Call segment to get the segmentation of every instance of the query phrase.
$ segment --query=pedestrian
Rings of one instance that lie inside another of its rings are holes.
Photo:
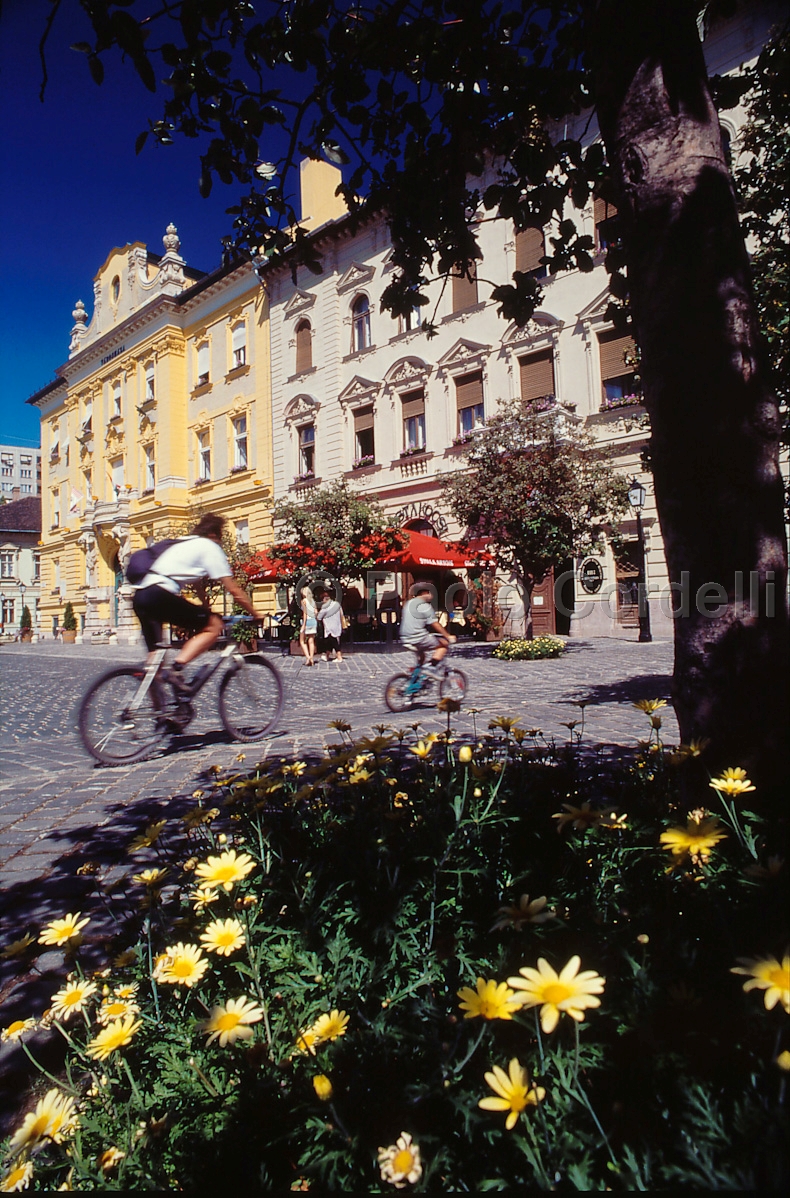
[[[302,618],[299,639],[299,643],[306,660],[306,665],[312,667],[314,663],[315,647],[317,631],[317,611],[313,593],[309,586],[304,586],[300,593]]]
[[[321,605],[317,613],[317,619],[322,623],[324,638],[322,660],[340,662],[342,661],[342,653],[340,645],[343,628],[341,603],[324,590],[320,595]]]

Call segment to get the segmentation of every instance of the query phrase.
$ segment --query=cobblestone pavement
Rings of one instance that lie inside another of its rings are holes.
[[[403,726],[419,719],[427,729],[443,727],[444,718],[428,707],[398,718],[387,711],[382,696],[387,678],[410,665],[410,655],[358,649],[339,663],[319,663],[313,669],[270,648],[284,677],[286,700],[280,726],[268,740],[247,747],[232,743],[220,729],[215,688],[207,687],[200,696],[198,717],[185,734],[152,760],[113,770],[96,766],[81,748],[76,731],[76,705],[91,679],[113,665],[139,660],[139,650],[117,647],[63,646],[45,642],[39,645],[5,645],[0,651],[0,864],[3,880],[0,896],[1,944],[68,911],[93,909],[97,902],[91,878],[77,872],[87,860],[102,864],[104,884],[128,868],[126,849],[133,835],[153,819],[176,816],[195,804],[191,795],[209,765],[230,766],[242,750],[250,763],[266,757],[315,752],[337,735],[326,727],[336,717],[347,720],[359,736],[381,723]],[[581,716],[573,701],[585,698],[585,742],[632,746],[647,733],[645,716],[631,707],[637,698],[668,698],[672,665],[672,643],[600,639],[570,642],[561,660],[515,663],[493,660],[490,644],[458,647],[454,661],[469,675],[469,703],[479,710],[453,717],[459,734],[470,736],[497,715],[515,716],[524,728],[541,728],[546,737],[564,742],[569,734],[563,723]],[[0,1025],[20,1016],[28,1008],[30,987],[48,996],[62,975],[62,954],[49,951],[38,958],[31,974],[21,975],[16,962],[0,962]],[[668,740],[678,737],[673,713],[668,708],[664,723]],[[7,1071],[3,1059],[14,1046],[5,1044],[0,1051],[0,1075]]]

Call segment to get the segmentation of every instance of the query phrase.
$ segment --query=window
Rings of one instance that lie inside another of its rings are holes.
[[[24,479],[26,478],[28,479],[32,478],[32,469],[20,469],[20,477]]]
[[[144,446],[145,463],[144,464],[144,486],[145,490],[154,490],[156,481],[155,460],[155,448],[153,444]]]
[[[122,413],[121,404],[121,384],[119,379],[112,384],[112,418],[120,417]]]
[[[120,295],[120,280],[119,276],[115,276],[111,283],[111,298],[113,303],[117,303]]]
[[[299,444],[299,458],[300,474],[305,477],[313,477],[315,473],[315,426],[311,424],[302,427],[298,430]]]
[[[520,392],[522,400],[527,401],[537,400],[555,395],[555,386],[553,353],[551,348],[538,353],[532,354],[519,359],[520,379]]]
[[[543,232],[542,228],[533,227],[516,232],[515,240],[516,254],[516,270],[536,278],[544,278],[547,274],[547,267],[539,261],[545,252]]]
[[[246,519],[241,519],[234,522],[236,546],[249,545],[249,521]]]
[[[59,437],[59,430],[55,425],[52,429],[52,441],[50,447],[50,464],[59,461],[60,454]]]
[[[368,298],[362,294],[355,300],[352,307],[352,317],[353,335],[352,344],[353,352],[359,352],[369,348],[372,344],[371,336],[370,307]]]
[[[83,412],[83,417],[81,427],[82,436],[90,435],[92,431],[92,400],[90,399],[85,401]]]
[[[595,240],[598,251],[603,251],[618,243],[620,236],[620,224],[616,206],[596,196],[594,203]]]
[[[472,262],[468,276],[453,275],[452,280],[452,313],[463,311],[474,306],[478,303],[478,294],[476,270],[476,265]]]
[[[0,462],[4,469],[9,467],[13,468],[14,462],[14,455],[9,453],[3,453],[0,457]]]
[[[424,392],[423,389],[405,394],[402,398],[403,440],[404,450],[414,452],[424,450],[426,442],[425,435],[425,415]]]
[[[3,477],[9,477],[13,475],[13,467],[9,466],[3,465],[1,469]]]
[[[197,386],[202,386],[208,384],[210,379],[209,352],[209,344],[205,342],[197,348]]]
[[[36,552],[33,555],[33,582],[40,582],[41,572],[41,558],[40,553]]]
[[[248,468],[248,453],[247,420],[246,416],[242,416],[233,420],[234,446],[234,469],[240,470]]]
[[[14,489],[14,485],[12,481],[5,482],[2,483],[2,489],[3,493],[12,494]]]
[[[54,583],[54,589],[60,592],[61,582],[60,562],[58,558],[53,561]]]
[[[303,320],[298,325],[295,332],[296,342],[296,357],[295,370],[296,374],[312,369],[312,332],[309,320]]]
[[[0,553],[0,578],[5,579],[10,579],[14,577],[14,551],[4,551]]]
[[[120,492],[124,485],[124,460],[122,455],[110,461],[111,479],[112,486],[116,500],[119,496]]]
[[[149,363],[145,368],[145,377],[144,402],[154,401],[155,397],[155,368],[153,363]]]
[[[32,466],[32,455],[26,454],[22,454],[19,459],[20,463],[20,466]]]
[[[406,314],[399,317],[399,332],[402,333],[415,330],[420,328],[422,320],[421,311],[420,307],[415,305],[414,307],[410,308]]]
[[[484,422],[484,413],[482,372],[476,372],[462,377],[455,380],[456,392],[456,403],[458,414],[458,432],[461,437],[471,434],[474,430],[483,426]]]
[[[33,494],[33,488],[32,483],[22,483],[20,489],[22,494]]]
[[[88,469],[88,470],[83,471],[83,481],[85,489],[86,502],[90,502],[93,494],[92,479],[92,470]]]
[[[52,527],[59,527],[60,523],[60,491],[59,488],[52,491]]]
[[[2,601],[2,624],[13,623],[15,622],[15,617],[14,613],[15,601],[12,599],[4,599]]]
[[[232,365],[234,369],[246,365],[247,359],[246,336],[246,322],[240,322],[232,329]]]
[[[374,408],[370,406],[358,410],[354,412],[355,466],[370,465],[375,461],[374,432]]]
[[[210,436],[208,431],[203,431],[198,434],[198,478],[202,481],[208,481],[211,477],[211,455]]]
[[[623,336],[613,330],[598,334],[599,340],[603,407],[614,406],[638,393],[638,386],[635,377],[634,355],[636,346],[631,336]],[[628,365],[625,360],[626,355],[630,356],[632,364]]]

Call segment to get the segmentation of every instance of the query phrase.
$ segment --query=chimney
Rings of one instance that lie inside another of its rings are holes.
[[[322,160],[303,159],[300,165],[301,216],[300,225],[309,232],[328,222],[339,218],[346,214],[347,208],[341,196],[334,194],[342,179],[342,175],[339,169]]]

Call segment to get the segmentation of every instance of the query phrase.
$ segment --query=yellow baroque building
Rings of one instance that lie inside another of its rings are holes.
[[[56,379],[27,400],[40,409],[42,444],[42,513],[40,633],[48,637],[62,626],[65,603],[72,603],[84,640],[110,635],[122,642],[137,642],[139,630],[131,608],[132,590],[124,582],[124,568],[132,551],[152,541],[183,533],[199,514],[210,510],[226,517],[231,542],[260,549],[271,542],[272,448],[268,301],[250,264],[229,263],[206,275],[186,266],[176,228],[170,224],[163,239],[164,255],[153,254],[139,241],[113,250],[95,277],[92,316],[79,301],[74,309],[69,358],[56,372]],[[262,588],[255,601],[266,608],[272,588]]]

